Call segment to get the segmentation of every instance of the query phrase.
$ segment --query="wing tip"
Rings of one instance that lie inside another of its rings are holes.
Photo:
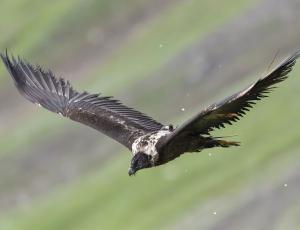
[[[0,55],[3,59],[3,57],[7,57],[8,55],[8,49],[6,48],[4,53],[0,52]]]
[[[298,50],[286,58],[279,66],[283,66],[287,65],[291,67],[291,68],[295,65],[296,61],[300,56],[300,49],[298,49]]]
[[[295,60],[299,58],[300,56],[300,49],[298,49],[292,56],[291,54],[291,59],[294,59]]]
[[[15,81],[16,81],[14,74],[14,66],[12,62],[11,57],[14,61],[14,57],[12,56],[10,57],[8,53],[8,51],[6,48],[5,53],[0,53],[0,58],[1,56],[2,61],[4,64],[6,68]]]
[[[293,65],[296,64],[297,59],[300,58],[300,48],[299,50],[295,52],[295,53],[291,55],[290,60],[290,62],[293,62]]]
[[[16,87],[23,97],[34,103],[44,107],[49,110],[64,115],[64,109],[66,105],[67,101],[62,97],[66,97],[65,92],[66,85],[63,79],[59,80],[55,76],[51,71],[44,71],[41,67],[37,65],[33,65],[28,62],[24,60],[19,56],[15,58],[13,55],[9,55],[7,49],[6,49],[5,53],[0,51],[0,56],[10,75],[13,80]],[[68,89],[68,94],[74,94],[73,90],[70,85]],[[67,95],[68,99],[69,101],[69,95]]]
[[[22,78],[20,72],[22,72],[19,65],[23,64],[22,63],[22,61],[20,57],[18,56],[17,60],[13,55],[9,55],[8,52],[7,48],[5,51],[5,53],[0,53],[0,56],[4,64],[10,75],[13,79],[15,83],[15,84],[18,88],[23,86],[26,81],[26,79]]]
[[[5,53],[0,52],[0,56],[3,62],[7,68],[10,67],[11,67],[11,62],[8,54],[8,50],[6,48]]]

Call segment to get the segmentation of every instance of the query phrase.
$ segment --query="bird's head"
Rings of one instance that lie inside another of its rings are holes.
[[[131,161],[131,165],[128,172],[129,176],[135,175],[136,172],[141,169],[146,168],[152,167],[152,156],[150,155],[148,155],[142,152],[139,152],[135,154]]]

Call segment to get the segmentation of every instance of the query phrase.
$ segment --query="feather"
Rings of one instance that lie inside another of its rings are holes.
[[[191,119],[178,128],[169,136],[161,147],[161,148],[165,148],[177,142],[180,142],[181,139],[187,138],[191,135],[195,135],[208,134],[215,129],[224,128],[226,124],[231,124],[243,117],[250,108],[252,108],[255,103],[263,98],[269,95],[265,95],[275,88],[275,84],[279,83],[285,80],[295,64],[296,59],[300,57],[300,50],[285,60],[265,77],[260,79],[255,83],[241,91],[219,102],[209,106]]]
[[[130,149],[133,141],[141,135],[162,129],[163,125],[146,115],[124,105],[119,101],[111,97],[103,96],[99,94],[90,94],[86,92],[80,93],[73,89],[69,82],[61,78],[57,79],[51,70],[45,71],[39,66],[34,66],[24,61],[20,58],[16,59],[13,57],[10,58],[7,53],[1,55],[2,60],[14,81],[16,86],[19,91],[26,99],[51,111],[62,115],[76,121],[92,127],[111,137],[124,145]]]

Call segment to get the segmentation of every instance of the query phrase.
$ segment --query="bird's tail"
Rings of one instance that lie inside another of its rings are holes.
[[[236,146],[240,146],[240,142],[232,141],[220,140],[216,140],[216,147],[227,147]]]
[[[217,138],[211,138],[205,142],[204,148],[223,147],[226,148],[228,147],[235,146],[240,146],[240,142],[233,141],[229,141],[221,139],[220,140],[218,136]]]

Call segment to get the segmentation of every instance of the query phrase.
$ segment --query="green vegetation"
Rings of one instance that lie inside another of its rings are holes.
[[[208,202],[216,197],[232,193],[237,193],[254,180],[260,184],[266,178],[273,180],[278,176],[299,157],[300,143],[300,124],[296,122],[300,112],[299,99],[299,85],[300,65],[299,64],[288,81],[282,84],[270,98],[262,102],[238,124],[223,131],[216,131],[216,135],[228,135],[238,133],[238,137],[233,138],[242,141],[243,145],[237,148],[206,151],[200,154],[188,154],[165,166],[139,172],[135,178],[128,177],[127,172],[130,156],[127,151],[114,156],[97,170],[92,170],[71,183],[60,186],[32,201],[31,206],[15,210],[11,210],[0,217],[0,229],[10,230],[25,229],[65,229],[160,229],[172,226],[195,207]],[[119,50],[115,50],[100,67],[94,66],[86,72],[86,77],[79,81],[95,90],[101,89],[105,93],[125,92],[131,85],[143,80],[196,41],[225,21],[235,15],[252,2],[244,0],[240,1],[233,0],[225,1],[198,1],[186,0],[173,3],[160,14],[130,35]],[[44,52],[51,47],[56,47],[50,51],[53,59],[60,46],[54,35],[60,34],[67,50],[76,45],[74,49],[79,51],[83,47],[78,47],[81,37],[70,45],[66,41],[74,39],[65,33],[65,28],[78,33],[75,24],[85,28],[96,20],[110,17],[109,13],[117,4],[128,10],[129,6],[124,6],[121,0],[89,2],[82,13],[83,1],[59,1],[43,4],[39,1],[27,0],[22,2],[4,0],[1,8],[2,18],[13,18],[17,23],[0,39],[0,43],[18,53],[27,54],[37,59],[40,55],[34,56],[39,52]],[[1,157],[20,153],[20,149],[28,149],[40,140],[51,139],[57,133],[56,128],[64,126],[67,130],[69,123],[40,110],[38,116],[27,111],[14,126],[19,129],[8,134],[0,132],[0,143]],[[142,6],[147,1],[131,1],[132,7]],[[296,206],[291,212],[295,217],[299,210]],[[235,85],[225,92],[233,92],[238,89]],[[0,32],[7,25],[0,20]],[[34,5],[34,10],[30,7],[23,9],[27,4]],[[0,75],[4,75],[3,67],[0,67]],[[2,79],[4,85],[12,83]],[[91,10],[102,7],[103,11]],[[283,216],[283,221],[287,220],[288,216]],[[66,24],[60,23],[66,19]],[[66,55],[56,55],[62,58]],[[76,18],[77,13],[81,20]]]

